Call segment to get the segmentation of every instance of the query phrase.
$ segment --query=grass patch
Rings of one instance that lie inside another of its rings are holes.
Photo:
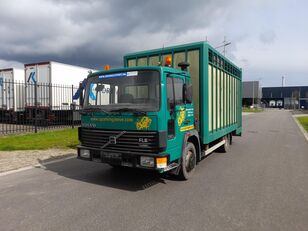
[[[78,143],[78,128],[72,129],[71,127],[70,129],[51,131],[42,132],[30,134],[12,135],[7,136],[3,137],[0,137],[0,151],[26,150],[44,150],[52,148],[66,149],[71,148],[75,148]]]
[[[302,117],[297,117],[297,119],[306,131],[307,133],[308,131],[308,116],[304,116]]]
[[[264,110],[261,108],[251,108],[243,107],[242,110],[242,112],[261,112]]]

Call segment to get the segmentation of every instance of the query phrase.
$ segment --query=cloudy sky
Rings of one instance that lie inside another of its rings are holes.
[[[308,85],[308,2],[304,0],[299,1],[269,0],[179,0],[175,1],[121,0],[91,0],[87,1],[77,0],[0,0],[0,68],[9,67],[23,67],[22,63],[52,60],[77,65],[94,68],[100,68],[107,63],[114,67],[122,66],[122,58],[125,53],[136,51],[205,40],[215,47],[221,45],[225,35],[231,45],[227,47],[226,56],[243,68],[243,80],[261,80],[262,86],[281,86],[281,76],[285,76],[286,85]]]

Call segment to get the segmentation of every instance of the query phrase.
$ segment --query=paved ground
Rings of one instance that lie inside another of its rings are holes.
[[[43,169],[38,168],[0,177],[0,230],[142,230],[237,230],[258,230],[263,231],[288,230],[308,230],[308,144],[288,111],[280,110],[271,110],[243,117],[244,135],[240,138],[235,137],[230,153],[214,153],[200,163],[195,175],[191,180],[184,182],[168,178],[160,178],[156,175],[141,171],[117,171],[105,165],[72,159],[48,165]]]
[[[65,157],[72,156],[72,153],[76,154],[75,150],[71,149],[50,149],[46,150],[33,150],[11,151],[0,151],[0,177],[3,172],[5,172],[29,166],[33,166],[45,162],[53,161],[53,160]]]

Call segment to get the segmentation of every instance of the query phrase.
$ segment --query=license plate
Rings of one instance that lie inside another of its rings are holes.
[[[102,158],[109,159],[121,159],[121,153],[117,153],[103,152],[102,154]]]

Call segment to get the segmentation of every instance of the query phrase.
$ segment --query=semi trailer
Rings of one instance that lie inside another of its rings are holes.
[[[196,165],[205,156],[218,149],[223,152],[227,152],[231,143],[233,135],[241,135],[242,129],[241,101],[242,83],[242,70],[235,65],[206,42],[194,43],[133,53],[124,55],[124,68],[101,71],[88,75],[84,106],[81,119],[81,126],[78,131],[80,144],[78,148],[78,159],[107,163],[114,167],[123,166],[155,170],[161,173],[169,171],[187,180],[193,173]]]
[[[72,121],[74,116],[74,120],[80,120],[80,116],[78,112],[72,113],[70,112],[72,108],[78,109],[78,101],[74,100],[73,96],[77,90],[80,82],[91,72],[96,70],[51,61],[43,62],[24,64],[24,70],[12,68],[0,70],[0,120],[9,123],[30,124],[35,121],[39,124],[61,123],[62,124]]]
[[[49,108],[53,110],[60,110],[69,109],[70,105],[73,101],[72,97],[75,90],[73,87],[78,87],[80,82],[89,74],[90,69],[56,62],[42,62],[38,63],[24,64],[25,72],[24,79],[27,86],[26,97],[26,106],[29,107],[33,106],[36,104],[42,108]],[[39,86],[36,91],[37,99],[35,103],[35,89],[35,87]]]
[[[54,123],[68,123],[72,121],[74,116],[74,120],[80,119],[79,113],[72,114],[70,111],[72,106],[77,103],[73,100],[73,96],[78,87],[80,82],[88,75],[91,69],[52,61],[44,62],[25,64],[24,69],[25,73],[24,78],[26,90],[25,93],[25,113],[27,121],[32,121],[35,119],[41,123],[45,124]]]
[[[16,114],[16,113],[24,110],[24,96],[25,90],[23,86],[22,82],[24,78],[24,73],[22,69],[14,68],[7,68],[5,69],[0,69],[0,122],[10,121]]]

